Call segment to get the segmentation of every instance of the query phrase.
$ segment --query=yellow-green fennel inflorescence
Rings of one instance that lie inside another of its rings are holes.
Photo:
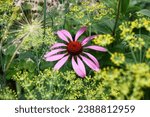
[[[119,26],[119,27],[121,31],[121,35],[120,33],[121,39],[123,39],[126,43],[127,41],[127,44],[129,47],[135,49],[133,50],[140,49],[145,45],[145,41],[141,37],[136,35],[135,32],[132,31],[135,29],[139,29],[143,27],[144,28],[148,31],[150,31],[150,22],[149,18],[141,18],[137,19],[133,21],[123,22],[122,25]]]
[[[88,76],[84,79],[77,78],[74,72],[70,71],[62,72],[55,71],[48,69],[47,69],[40,73],[36,76],[28,74],[30,73],[26,71],[22,72],[24,73],[19,72],[12,78],[17,81],[21,86],[24,91],[24,95],[25,99],[87,99],[91,100],[96,99],[142,99],[144,95],[144,89],[142,88],[150,88],[150,66],[144,63],[138,63],[136,64],[127,64],[124,68],[106,67],[95,73],[92,77]]]
[[[96,45],[105,46],[110,45],[114,40],[114,38],[109,34],[100,34],[102,35],[98,35],[93,41]]]
[[[78,22],[82,25],[92,25],[90,24],[94,21],[98,21],[104,17],[105,16],[109,14],[112,14],[113,13],[113,9],[112,9],[108,7],[102,2],[96,2],[88,0],[86,1],[81,1],[81,5],[75,4],[71,6],[70,5],[70,10],[68,14],[66,15],[69,17],[75,20],[76,21],[80,21]]]
[[[17,100],[18,99],[17,96],[16,92],[8,87],[4,87],[6,88],[0,89],[0,100]]]
[[[118,66],[121,64],[123,64],[125,61],[125,57],[123,53],[119,53],[115,52],[116,53],[111,54],[111,58],[110,58],[112,62]]]

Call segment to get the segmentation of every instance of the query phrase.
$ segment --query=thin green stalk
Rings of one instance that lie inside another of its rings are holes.
[[[27,35],[26,33],[22,38],[21,36],[21,40],[22,40],[20,44],[19,43],[15,51],[11,57],[6,67],[5,71],[6,73],[9,68],[17,52],[22,44],[24,40]]]
[[[118,4],[116,17],[115,23],[112,33],[113,36],[115,36],[115,34],[118,22],[120,14],[120,12],[121,0],[118,0]]]
[[[66,20],[66,16],[65,15],[63,24],[62,28],[65,29]]]
[[[90,24],[89,31],[89,36],[91,36],[91,34],[92,28]]]
[[[136,64],[137,62],[137,60],[134,52],[132,48],[129,49],[131,49],[131,53],[133,58],[135,62]]]
[[[5,65],[3,63],[3,56],[2,52],[3,54],[2,50],[2,46],[3,46],[2,42],[3,38],[0,42],[0,58],[1,64],[0,62],[1,66],[1,71],[0,71],[2,74],[2,80],[1,85],[2,87],[5,86],[6,82],[5,75],[5,71],[4,73],[5,69]]]
[[[36,48],[36,58],[37,66],[37,70],[38,74],[40,71],[40,67],[41,57],[39,60],[38,50]]]
[[[140,50],[140,62],[142,62],[142,47]]]
[[[18,10],[20,9],[16,7],[15,6],[12,14],[8,22],[8,25],[6,27],[1,39],[0,40],[0,56],[1,64],[2,72],[1,70],[2,74],[2,80],[3,78],[2,86],[5,86],[6,85],[6,81],[5,76],[6,75],[5,70],[5,66],[2,61],[3,59],[3,54],[2,56],[3,51],[2,53],[3,42],[7,37],[7,36],[9,32],[10,27],[12,26],[13,22],[16,18],[17,14],[16,16]]]
[[[92,29],[91,31],[92,28],[90,24],[89,29],[89,36],[91,36],[91,33]],[[90,14],[87,14],[88,16],[89,21],[91,21],[91,19]]]
[[[140,62],[142,62],[142,46],[141,49],[138,51],[140,51],[139,54],[140,58],[139,56],[140,59]],[[139,29],[139,34],[141,39],[141,29]]]
[[[21,96],[21,87],[19,83],[17,81],[16,84],[16,89],[18,97],[19,100]]]
[[[46,30],[46,13],[47,7],[46,6],[47,0],[44,0],[44,22],[43,26],[44,24],[44,29],[43,38],[45,38]]]
[[[51,26],[53,29],[54,23],[53,18],[54,17],[50,16],[51,20]]]
[[[27,24],[31,24],[29,22],[23,9],[21,5],[20,7],[21,11],[25,19],[25,21]]]

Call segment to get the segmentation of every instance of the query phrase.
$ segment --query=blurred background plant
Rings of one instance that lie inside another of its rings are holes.
[[[1,0],[0,3],[0,99],[75,99],[150,99],[150,13],[149,0]],[[57,30],[65,29],[69,30],[73,36],[77,33],[75,31],[82,26],[88,26],[88,31],[80,38],[83,38],[92,35],[97,35],[94,40],[89,43],[104,46],[108,49],[108,53],[104,54],[92,51],[93,55],[100,61],[101,69],[99,72],[95,73],[87,68],[89,71],[86,78],[82,79],[76,76],[71,67],[71,64],[67,64],[59,71],[53,71],[52,68],[54,63],[47,62],[43,59],[43,55],[48,51],[50,46],[56,42],[60,41],[55,34]]]

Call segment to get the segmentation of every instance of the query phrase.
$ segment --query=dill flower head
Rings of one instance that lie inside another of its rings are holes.
[[[0,100],[17,100],[17,96],[16,92],[8,87],[4,87],[6,88],[0,89]]]
[[[124,63],[125,59],[125,57],[123,53],[119,53],[115,52],[116,53],[111,54],[111,58],[110,58],[112,62],[118,66],[123,63]]]
[[[131,39],[128,43],[131,48],[137,49],[141,49],[145,44],[144,40],[141,38],[133,38],[135,39]]]
[[[113,81],[114,79],[119,77],[121,72],[119,69],[112,67],[107,67],[105,68],[100,71],[102,73],[100,73],[102,77],[102,78],[106,79],[106,78],[110,80],[112,79]]]
[[[14,43],[19,43],[17,42],[22,41],[22,38],[20,38],[25,36],[23,35],[26,35],[21,46],[22,49],[26,50],[32,47],[37,48],[39,48],[44,42],[44,44],[48,44],[50,45],[54,43],[55,41],[55,36],[52,29],[50,28],[46,28],[45,34],[45,38],[43,38],[43,34],[44,32],[42,24],[42,19],[38,18],[36,18],[29,21],[29,19],[25,19],[27,20],[26,22],[20,21],[19,24],[19,28],[15,31],[18,32],[17,37],[18,39],[15,40]]]
[[[143,38],[139,37],[137,37],[137,36],[133,30],[136,28],[137,29],[139,29],[143,27],[148,31],[150,31],[150,20],[147,18],[140,18],[133,21],[129,22],[123,22],[119,27],[121,31],[121,34],[120,32],[121,39],[127,43],[129,47],[135,49],[133,50],[140,49],[145,45],[144,39],[143,41]]]
[[[121,35],[121,38],[126,40],[126,38],[127,36],[132,34],[132,28],[130,28],[130,24],[132,23],[128,22],[123,22],[119,27],[120,30],[122,31],[120,35]]]
[[[95,44],[103,46],[106,46],[110,44],[114,41],[114,38],[109,34],[106,34],[102,35],[98,35],[93,41]]]
[[[113,10],[112,9],[107,7],[103,2],[99,2],[88,0],[84,1],[80,1],[81,3],[80,5],[77,3],[73,5],[70,6],[69,11],[67,15],[69,17],[72,19],[72,18],[76,20],[79,23],[83,25],[91,25],[92,21],[98,21],[100,20],[105,16],[109,14],[112,14]]]
[[[143,24],[143,27],[147,28],[145,29],[149,31],[150,31],[150,19],[149,19],[144,18],[140,19],[141,24]]]
[[[146,73],[150,73],[149,69],[150,71],[150,67],[145,63],[138,63],[136,64],[127,64],[126,68],[128,68],[126,69],[130,71],[130,72],[141,76],[142,75],[146,75]]]
[[[149,59],[150,59],[150,48],[148,48],[148,50],[146,52],[146,58]]]
[[[29,23],[29,18],[28,21],[24,22],[26,23],[18,22],[21,24],[20,28],[22,28],[18,31],[22,34],[23,34],[27,33],[30,37],[34,38],[38,37],[43,33],[42,26],[42,20],[41,20],[37,18],[38,19],[35,19],[30,22]]]

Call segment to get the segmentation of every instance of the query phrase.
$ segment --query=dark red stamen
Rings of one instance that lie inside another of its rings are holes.
[[[76,41],[72,41],[68,43],[67,48],[68,53],[72,55],[77,55],[81,53],[82,51],[82,46],[80,42]]]

